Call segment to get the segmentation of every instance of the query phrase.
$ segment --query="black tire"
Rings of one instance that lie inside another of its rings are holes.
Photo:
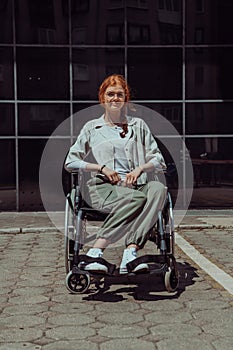
[[[169,266],[168,271],[165,272],[164,281],[165,286],[167,291],[170,292],[175,292],[177,289],[179,283],[179,279],[178,272],[177,273],[176,269],[170,267]]]
[[[67,274],[66,279],[66,287],[69,291],[70,292],[74,294],[81,294],[85,292],[86,292],[90,285],[90,275],[87,273],[74,273],[71,271]]]

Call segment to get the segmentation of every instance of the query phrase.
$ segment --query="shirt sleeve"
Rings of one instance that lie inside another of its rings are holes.
[[[149,162],[153,164],[156,172],[160,172],[166,170],[166,164],[163,156],[160,150],[154,137],[146,123],[144,121],[145,141],[145,153],[146,162]]]
[[[85,169],[87,164],[88,163],[84,160],[90,150],[89,141],[89,132],[87,126],[85,125],[82,129],[76,141],[71,147],[66,158],[64,166],[66,170],[71,172],[72,171],[79,169]]]

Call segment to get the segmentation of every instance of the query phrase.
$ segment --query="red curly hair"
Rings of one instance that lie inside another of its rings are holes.
[[[130,89],[125,79],[122,75],[114,74],[112,75],[111,75],[106,78],[105,79],[100,86],[99,89],[98,97],[101,104],[105,103],[104,95],[106,90],[109,86],[121,85],[125,93],[125,102],[128,102],[130,99]]]

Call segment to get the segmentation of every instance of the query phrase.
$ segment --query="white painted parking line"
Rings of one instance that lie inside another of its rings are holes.
[[[228,274],[218,267],[213,263],[206,258],[196,249],[182,237],[176,232],[175,237],[176,243],[186,255],[194,261],[202,269],[216,281],[226,290],[231,294],[233,295],[233,278]]]

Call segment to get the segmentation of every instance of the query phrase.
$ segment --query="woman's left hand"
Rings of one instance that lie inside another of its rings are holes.
[[[137,179],[139,178],[143,171],[142,167],[138,166],[140,167],[137,167],[132,171],[130,173],[126,174],[126,177],[124,181],[126,185],[126,186],[131,185],[135,185],[137,183]]]

